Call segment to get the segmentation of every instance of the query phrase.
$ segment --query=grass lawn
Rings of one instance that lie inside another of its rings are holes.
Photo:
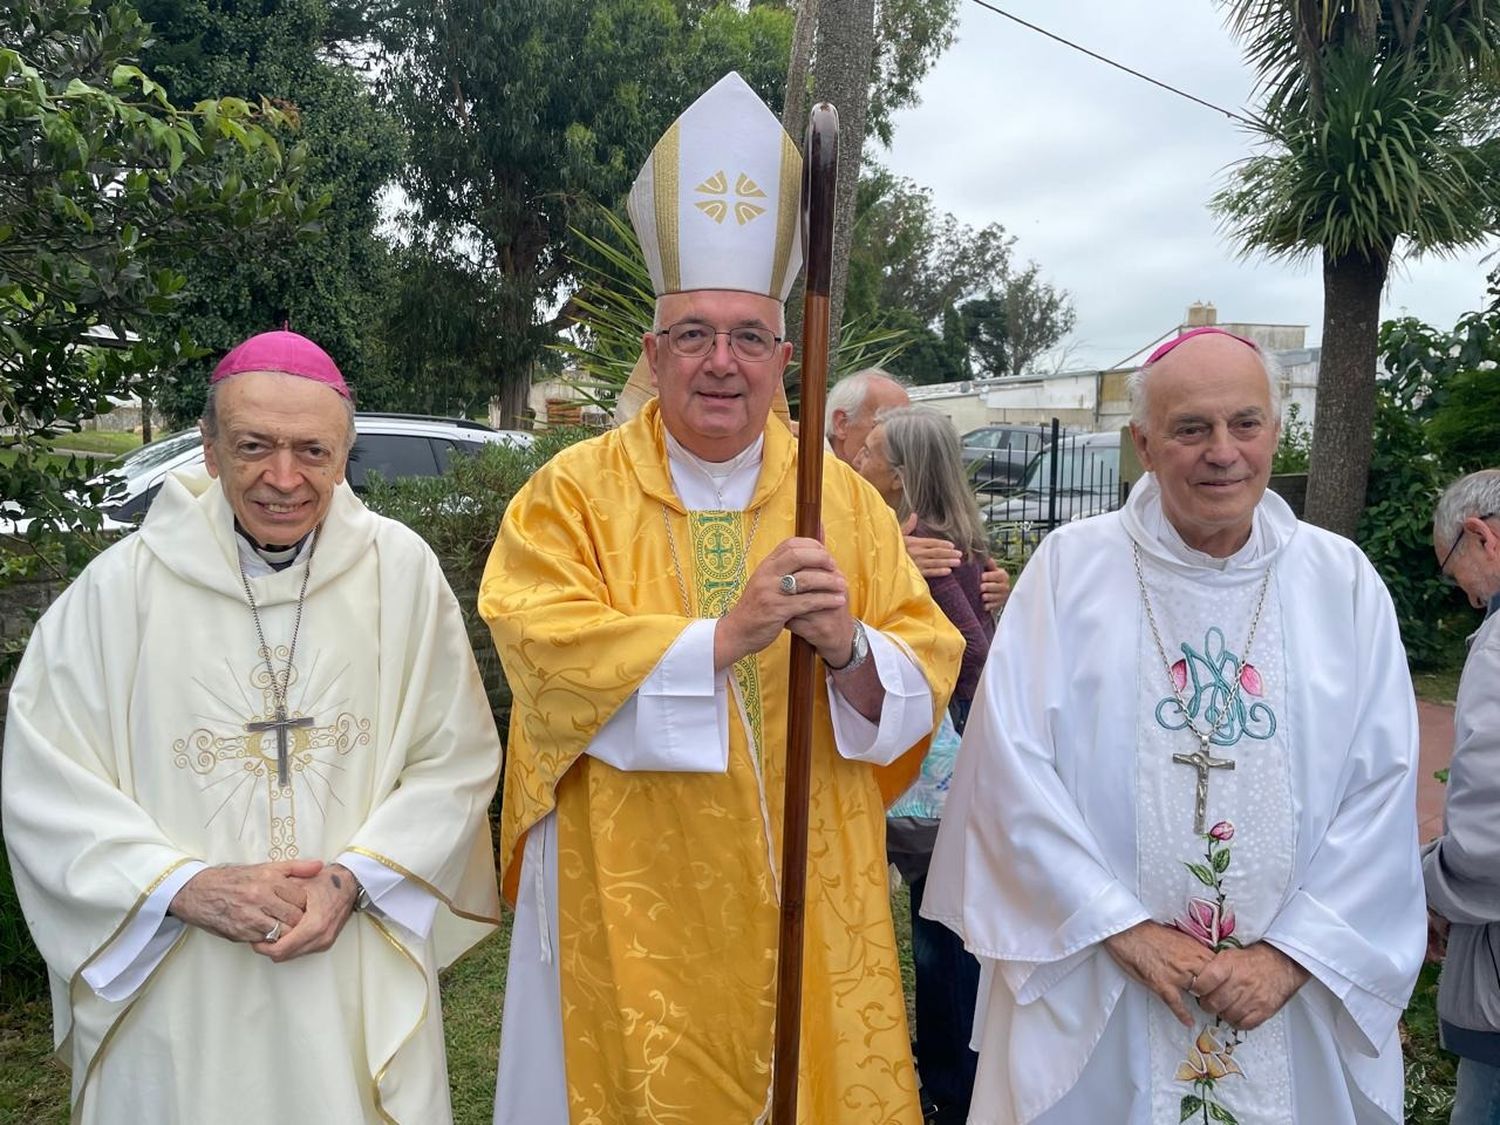
[[[63,435],[51,443],[52,452],[39,455],[39,464],[60,470],[75,455],[81,460],[93,459],[97,470],[142,445],[137,434],[94,431],[85,431],[74,434]],[[18,458],[15,448],[2,448],[0,452],[0,465],[11,465]]]
[[[140,435],[132,432],[80,431],[80,432],[61,435],[52,442],[53,448],[73,452],[97,454],[109,458],[119,457],[137,448],[142,444]]]
[[[488,1125],[492,1117],[498,1045],[511,915],[507,910],[501,931],[487,939],[442,975],[442,999],[447,1056],[455,1125]],[[43,1000],[9,1005],[0,1015],[0,1122],[4,1125],[65,1125],[67,1120],[68,1072],[52,1058],[49,1005]],[[1452,1103],[1454,1060],[1436,1047],[1436,967],[1426,965],[1406,1017],[1402,1040],[1407,1054],[1407,1122],[1411,1125],[1445,1125]],[[912,978],[909,913],[904,885],[893,895],[892,906],[900,948],[901,965],[910,1010]]]
[[[1452,706],[1455,702],[1462,666],[1412,673],[1415,692],[1419,700]]]

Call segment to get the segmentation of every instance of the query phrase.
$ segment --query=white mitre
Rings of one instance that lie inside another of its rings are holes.
[[[786,301],[802,262],[800,210],[802,158],[778,120],[736,71],[730,72],[696,101],[662,135],[633,185],[628,202],[630,218],[641,243],[656,295],[701,289],[742,290]]]

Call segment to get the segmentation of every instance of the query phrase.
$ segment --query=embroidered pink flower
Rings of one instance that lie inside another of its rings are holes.
[[[1263,694],[1263,684],[1261,676],[1257,669],[1249,663],[1244,663],[1240,669],[1239,680],[1242,690],[1250,695],[1258,697]]]
[[[1243,1076],[1243,1071],[1232,1056],[1232,1044],[1221,1044],[1211,1027],[1205,1027],[1189,1050],[1186,1060],[1178,1066],[1175,1076],[1177,1081],[1194,1082],[1209,1080],[1217,1081],[1231,1074]]]
[[[1185,659],[1180,659],[1171,665],[1170,671],[1172,680],[1175,690],[1179,692],[1185,689],[1187,682],[1187,663]]]
[[[1227,821],[1220,821],[1211,827],[1208,834],[1215,840],[1222,842],[1227,842],[1233,839],[1235,832],[1233,824]]]
[[[1189,899],[1185,914],[1174,920],[1174,925],[1180,930],[1212,949],[1216,948],[1222,940],[1233,934],[1236,925],[1233,909],[1227,906],[1222,908],[1212,900],[1194,897]]]

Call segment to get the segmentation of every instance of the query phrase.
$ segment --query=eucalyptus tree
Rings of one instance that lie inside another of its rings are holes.
[[[1240,164],[1214,204],[1242,250],[1294,258],[1319,255],[1324,283],[1322,353],[1306,514],[1310,520],[1352,537],[1360,518],[1371,460],[1381,294],[1393,261],[1400,255],[1446,254],[1477,245],[1500,228],[1500,5],[1484,0],[1224,0],[1229,23],[1259,78],[1258,151]]]

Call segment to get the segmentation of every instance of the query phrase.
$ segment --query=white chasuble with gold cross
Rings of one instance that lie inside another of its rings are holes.
[[[980,1055],[970,1125],[1107,1121],[1128,1125],[1305,1122],[1370,1125],[1402,1120],[1402,1065],[1397,1023],[1412,988],[1425,945],[1425,917],[1415,843],[1416,710],[1390,598],[1368,561],[1346,540],[1298,522],[1280,498],[1268,492],[1256,509],[1251,538],[1239,554],[1218,561],[1189,550],[1162,516],[1158,484],[1148,473],[1120,511],[1071,524],[1050,534],[1024,570],[1003,615],[966,731],[922,909],[960,933],[983,966],[974,1041]],[[1307,968],[1311,977],[1271,1020],[1243,1034],[1217,1022],[1183,993],[1196,1024],[1185,1029],[1154,994],[1125,976],[1102,941],[1146,919],[1173,926],[1214,949],[1267,941]]]
[[[447,1121],[449,1109],[436,970],[490,930],[499,913],[487,813],[499,769],[499,742],[458,609],[432,554],[412,531],[368,512],[345,486],[338,488],[310,559],[249,579],[276,676],[285,675],[287,784],[278,781],[277,702],[243,586],[231,511],[217,483],[176,477],[163,488],[142,529],[96,559],[39,624],[12,692],[4,759],[5,832],[26,917],[51,972],[59,1051],[72,1067],[75,1120],[86,1122]],[[376,908],[353,915],[330,950],[281,963],[169,917],[158,924],[144,907],[201,865],[341,859],[360,872]],[[125,970],[98,971],[145,918],[144,947]],[[398,908],[404,894],[438,905],[429,929]],[[308,580],[293,661],[287,664],[304,575]]]

